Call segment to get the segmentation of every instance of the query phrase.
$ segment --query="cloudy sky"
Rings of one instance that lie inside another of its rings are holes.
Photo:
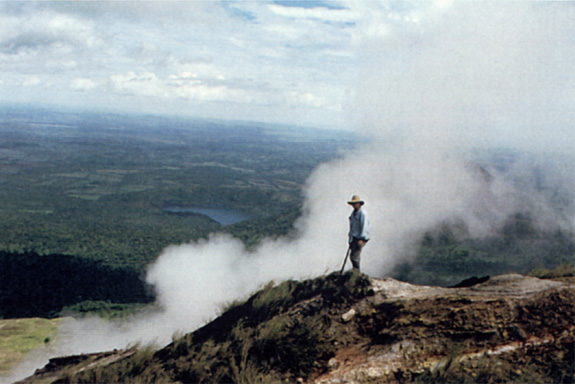
[[[59,1],[55,2],[7,1],[0,2],[0,83],[3,101],[44,102],[105,108],[116,107],[129,110],[178,113],[215,117],[311,124],[344,124],[342,107],[357,65],[352,46],[352,38],[359,14],[340,3],[251,1],[211,1]]]
[[[0,1],[0,102],[47,103],[98,109],[184,114],[193,116],[262,121],[341,128],[387,121],[389,126],[424,124],[480,125],[498,136],[501,126],[517,125],[516,130],[527,129],[533,136],[551,128],[557,143],[573,138],[574,72],[574,3],[538,1],[479,1],[475,2],[427,1],[364,1],[322,0],[318,1],[228,0],[192,1]]]

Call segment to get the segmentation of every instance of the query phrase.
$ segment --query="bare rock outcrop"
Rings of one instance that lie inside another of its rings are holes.
[[[529,382],[573,382],[575,361],[573,351],[575,310],[575,289],[573,285],[517,275],[502,275],[468,288],[449,288],[418,286],[389,279],[372,280],[374,295],[356,303],[354,310],[359,313],[348,326],[362,338],[358,342],[342,346],[331,360],[328,371],[314,379],[314,383],[404,383],[427,379],[431,382],[488,382],[487,376],[497,376],[497,381],[510,382],[522,382],[529,377]]]

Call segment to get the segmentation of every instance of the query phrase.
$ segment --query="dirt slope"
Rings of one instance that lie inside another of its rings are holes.
[[[364,276],[334,274],[302,282],[291,281],[268,287],[205,326],[156,352],[115,351],[104,354],[57,359],[23,383],[45,382],[162,382],[250,383],[263,382],[356,383],[488,383],[503,382],[526,383],[574,383],[575,288],[573,284],[514,275],[498,276],[469,287],[451,288],[417,286],[390,279],[368,279]]]

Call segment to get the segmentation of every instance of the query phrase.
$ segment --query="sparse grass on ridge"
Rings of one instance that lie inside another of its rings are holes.
[[[549,269],[541,267],[533,269],[529,274],[529,276],[536,277],[544,279],[551,279],[568,282],[570,281],[573,282],[575,274],[575,265],[572,263],[565,263],[560,265],[554,269]]]

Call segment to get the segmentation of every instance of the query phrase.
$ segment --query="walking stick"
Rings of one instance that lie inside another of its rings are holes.
[[[340,274],[344,274],[343,273],[345,266],[346,263],[348,258],[351,251],[351,246],[350,246],[347,251],[346,254],[343,264],[341,269]]]

